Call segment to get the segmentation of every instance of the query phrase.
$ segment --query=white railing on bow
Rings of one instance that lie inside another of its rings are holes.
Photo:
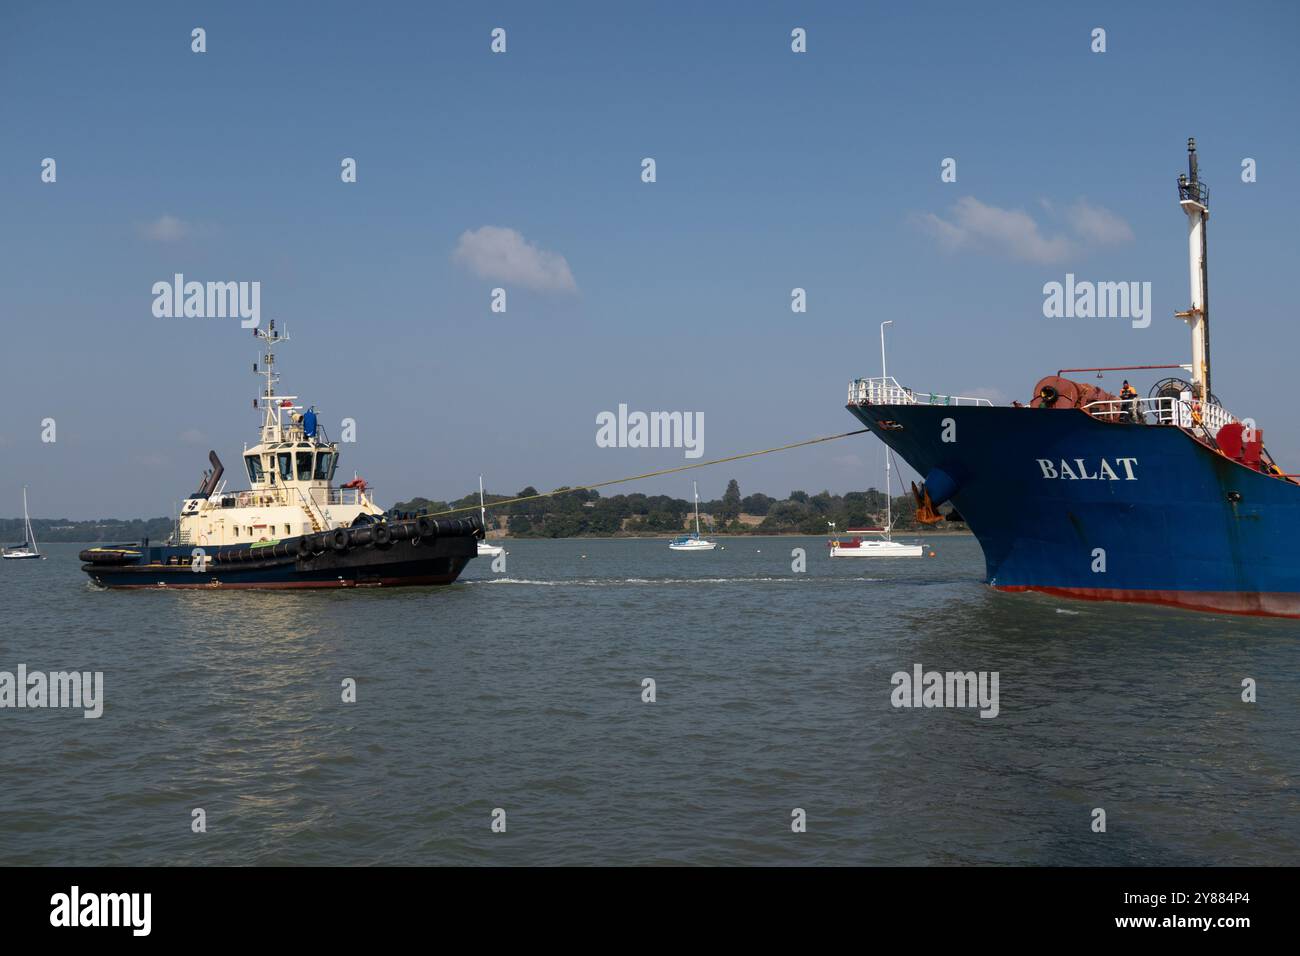
[[[902,386],[892,377],[855,379],[850,383],[848,391],[848,404],[898,405],[912,405],[921,404],[941,406],[993,406],[991,399],[920,392]]]

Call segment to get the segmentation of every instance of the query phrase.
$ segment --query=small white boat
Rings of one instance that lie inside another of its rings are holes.
[[[873,540],[856,537],[847,541],[836,538],[830,542],[830,557],[921,557],[925,548],[921,545],[912,545],[894,541],[889,537]]]
[[[477,556],[482,557],[494,557],[509,553],[503,547],[489,544],[484,538],[477,541]],[[487,528],[483,481],[481,474],[479,478],[480,494],[480,511],[485,533]]]
[[[676,551],[711,551],[717,547],[717,543],[702,538],[700,533],[698,488],[697,483],[693,482],[695,505],[695,534],[684,535],[674,539],[669,544],[669,549]]]
[[[0,553],[0,557],[7,560],[28,559],[42,559],[44,555],[40,554],[31,525],[28,510],[26,486],[23,490],[25,541],[20,545],[6,548]]]

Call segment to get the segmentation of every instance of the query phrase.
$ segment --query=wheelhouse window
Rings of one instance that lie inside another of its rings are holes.
[[[292,481],[294,476],[293,471],[292,453],[288,452],[280,452],[278,455],[278,470],[282,481]]]
[[[263,479],[263,471],[260,458],[256,455],[249,455],[245,460],[250,482],[254,484],[260,483]]]
[[[297,477],[299,481],[309,481],[312,477],[312,464],[313,454],[309,451],[300,451],[296,453],[297,467]]]
[[[314,480],[327,480],[331,477],[332,465],[334,455],[330,452],[320,452],[317,454],[314,474]]]

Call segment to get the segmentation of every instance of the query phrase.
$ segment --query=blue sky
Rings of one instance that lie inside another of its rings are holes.
[[[353,417],[359,437],[342,461],[377,486],[380,500],[464,494],[484,472],[490,491],[584,483],[685,463],[681,451],[597,448],[595,415],[618,408],[704,412],[706,459],[853,428],[843,400],[849,378],[879,373],[878,322],[891,318],[890,372],[914,388],[1027,399],[1036,380],[1060,367],[1185,362],[1190,336],[1171,313],[1188,305],[1185,228],[1173,185],[1194,134],[1211,191],[1211,303],[1215,390],[1233,412],[1256,418],[1275,457],[1300,472],[1300,431],[1289,386],[1299,339],[1289,278],[1297,258],[1296,117],[1298,7],[1290,3],[1010,4],[422,4],[87,3],[0,8],[0,296],[6,400],[0,408],[0,515],[16,512],[22,483],[31,485],[36,516],[162,515],[195,486],[210,446],[231,465],[254,434],[254,338],[233,319],[155,319],[151,285],[181,271],[188,279],[261,281],[263,310],[294,337],[280,355],[285,387],[315,404],[330,431]],[[709,498],[736,476],[744,493],[859,489],[880,482],[879,443],[862,437],[694,473]],[[1119,319],[1044,319],[1042,285],[1070,273],[1096,281],[1151,281],[1155,319],[1142,331]],[[488,226],[519,233],[523,250],[492,245],[457,259],[460,237]],[[690,473],[623,487],[689,497]],[[808,29],[808,53],[790,52],[791,28]],[[340,182],[341,158],[357,159],[358,182]],[[507,53],[489,52],[492,28],[507,29]],[[791,288],[807,289],[808,312],[791,313]],[[507,288],[507,313],[489,311],[494,286]],[[207,53],[190,52],[193,27],[207,29]],[[42,158],[56,158],[58,182],[41,183]],[[1242,158],[1257,160],[1258,182],[1240,182]],[[944,157],[957,159],[957,183],[939,181]],[[59,440],[41,443],[40,421],[55,418]],[[1090,52],[1092,28],[1107,30],[1107,52]],[[641,182],[642,158],[657,160],[657,183]]]

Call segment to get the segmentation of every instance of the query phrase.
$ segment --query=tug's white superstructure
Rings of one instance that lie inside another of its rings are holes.
[[[265,385],[254,405],[262,415],[259,443],[244,450],[242,458],[250,485],[247,491],[227,492],[216,486],[221,474],[221,463],[213,456],[214,471],[205,476],[204,487],[183,502],[174,543],[201,548],[276,542],[286,538],[350,527],[360,515],[378,516],[382,514],[364,480],[355,479],[338,488],[331,484],[340,459],[337,444],[323,438],[313,409],[296,404],[297,396],[278,394],[274,348],[289,337],[278,334],[273,320],[268,330],[253,330],[266,348],[254,370],[265,377]]]

